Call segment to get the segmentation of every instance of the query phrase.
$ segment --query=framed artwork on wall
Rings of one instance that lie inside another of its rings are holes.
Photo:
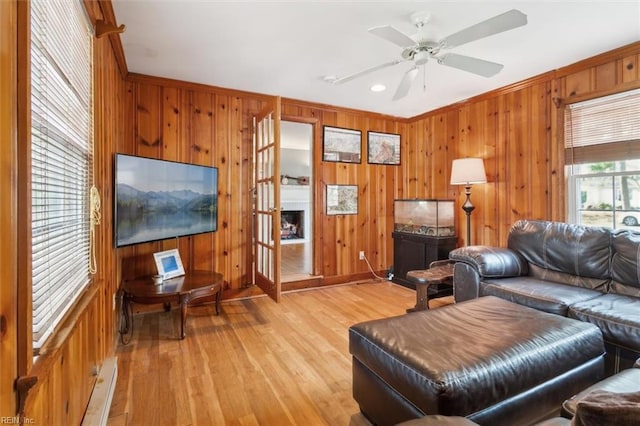
[[[328,126],[323,126],[323,161],[354,163],[361,163],[361,132],[357,130],[340,128]]]
[[[400,165],[400,134],[393,134],[368,131],[368,163],[373,164],[396,165]]]
[[[343,215],[358,214],[358,185],[326,185],[326,215]]]

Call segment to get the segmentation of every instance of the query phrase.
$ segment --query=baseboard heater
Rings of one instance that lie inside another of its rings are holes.
[[[85,415],[82,422],[82,426],[106,426],[107,424],[112,399],[115,391],[117,379],[117,357],[113,357],[105,359],[94,386]]]

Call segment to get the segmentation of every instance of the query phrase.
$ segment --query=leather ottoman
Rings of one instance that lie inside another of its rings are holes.
[[[389,425],[431,414],[464,416],[480,424],[501,425],[529,424],[559,413],[563,401],[603,377],[604,346],[600,330],[594,325],[533,309],[490,296],[480,298],[430,311],[424,311],[352,325],[349,330],[349,348],[353,358],[353,395],[364,415],[376,425]]]

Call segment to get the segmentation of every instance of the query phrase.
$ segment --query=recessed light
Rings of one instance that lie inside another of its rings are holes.
[[[386,86],[382,84],[375,84],[369,88],[373,92],[381,92],[385,90],[386,90]]]

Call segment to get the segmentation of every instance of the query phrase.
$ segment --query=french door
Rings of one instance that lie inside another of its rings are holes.
[[[254,202],[253,209],[254,225],[253,229],[254,269],[254,282],[276,302],[280,302],[281,292],[280,261],[280,178],[280,97],[273,99],[259,114],[253,117],[254,167]]]

